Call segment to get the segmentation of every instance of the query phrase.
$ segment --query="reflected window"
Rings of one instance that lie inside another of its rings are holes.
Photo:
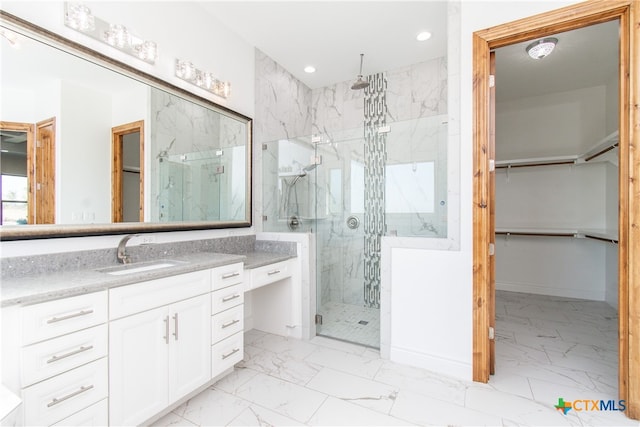
[[[363,163],[351,160],[351,183],[350,187],[351,205],[351,213],[364,213],[364,192],[365,188],[364,183],[364,178],[365,172]]]
[[[386,167],[385,191],[386,207],[386,213],[434,213],[435,185],[434,161],[430,162],[417,162],[404,164],[390,165]]]
[[[1,217],[2,225],[8,225],[27,224],[28,206],[27,202],[28,198],[28,184],[26,176],[16,176],[2,174],[0,183],[2,196],[2,213]]]

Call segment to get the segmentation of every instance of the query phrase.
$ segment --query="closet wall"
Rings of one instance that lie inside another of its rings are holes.
[[[562,158],[582,155],[616,131],[616,116],[617,83],[508,101],[496,101],[496,231],[501,234],[496,235],[496,289],[606,301],[617,307],[617,244],[585,237],[589,235],[617,238],[617,149],[586,162],[579,158],[575,164],[517,167],[519,159]],[[521,236],[520,232],[544,234],[567,234],[570,236]]]

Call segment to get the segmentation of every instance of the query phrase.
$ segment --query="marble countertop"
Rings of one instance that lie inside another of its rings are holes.
[[[0,307],[5,307],[21,304],[29,304],[105,290],[110,288],[127,285],[150,280],[207,269],[244,261],[246,270],[286,260],[295,257],[288,254],[265,252],[251,252],[240,254],[228,254],[209,252],[198,252],[177,256],[171,256],[167,260],[179,262],[169,267],[120,275],[107,274],[99,268],[83,270],[70,270],[47,274],[3,279],[0,288]],[[148,260],[138,264],[142,265],[161,260]],[[104,269],[111,269],[119,266],[113,265],[104,265]],[[137,264],[131,264],[132,268]]]

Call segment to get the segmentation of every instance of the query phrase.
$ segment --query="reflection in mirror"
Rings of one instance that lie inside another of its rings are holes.
[[[92,234],[94,229],[105,233],[112,229],[118,232],[251,226],[250,200],[251,120],[141,72],[75,44],[0,11],[2,30],[14,32],[16,39],[12,42],[1,36],[0,115],[2,135],[2,239],[57,235],[55,229],[39,228],[29,233],[30,224],[53,224],[66,226],[63,235]],[[22,155],[17,153],[15,124],[28,128],[37,144],[26,141],[21,145]],[[116,228],[107,224],[123,223]]]

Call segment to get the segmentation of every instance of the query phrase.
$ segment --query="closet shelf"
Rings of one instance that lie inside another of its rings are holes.
[[[589,238],[618,244],[618,235],[617,231],[611,230],[579,229],[542,228],[498,228],[495,229],[495,235],[516,236],[530,236],[555,237]]]
[[[584,153],[576,155],[530,158],[502,160],[494,162],[496,169],[503,168],[530,167],[535,166],[553,165],[578,164],[589,162],[618,147],[619,139],[619,132],[615,131],[604,138]]]

